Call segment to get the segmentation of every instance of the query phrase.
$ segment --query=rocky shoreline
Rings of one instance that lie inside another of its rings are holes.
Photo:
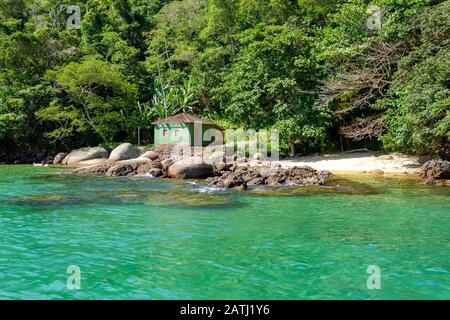
[[[421,169],[421,176],[423,180],[424,184],[431,185],[446,185],[450,186],[450,161],[440,160],[432,160],[434,161],[429,161],[424,164]]]
[[[296,186],[323,186],[332,175],[329,171],[319,171],[307,166],[291,168],[283,168],[278,164],[263,163],[260,159],[262,155],[258,155],[253,159],[239,158],[235,157],[226,159],[217,153],[208,154],[202,153],[198,156],[197,150],[192,150],[195,155],[182,156],[174,153],[172,146],[159,146],[152,148],[143,148],[139,150],[130,144],[122,144],[111,152],[108,158],[106,149],[100,148],[86,148],[75,150],[68,154],[58,154],[54,160],[54,164],[60,164],[78,167],[69,171],[70,174],[87,174],[105,176],[147,176],[157,178],[192,179],[205,179],[209,186],[224,188],[244,190],[251,186],[266,186],[273,187]]]
[[[168,145],[159,145],[151,148],[145,147],[137,148],[127,142],[110,151],[100,147],[88,147],[74,150],[69,153],[60,153],[56,155],[39,154],[46,159],[41,161],[42,164],[51,164],[75,167],[65,172],[72,174],[86,174],[104,176],[147,176],[157,178],[192,179],[204,179],[208,185],[214,187],[244,190],[253,186],[281,187],[304,186],[325,186],[333,176],[328,170],[317,170],[305,165],[297,166],[283,166],[278,163],[263,160],[263,155],[256,155],[251,159],[236,156],[225,158],[222,152],[209,151],[207,154],[203,148],[191,148],[186,157],[179,152],[174,152],[174,146]],[[450,185],[450,162],[443,160],[433,160],[426,162],[419,171],[425,185]]]

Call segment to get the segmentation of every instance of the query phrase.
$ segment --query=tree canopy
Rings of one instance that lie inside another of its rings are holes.
[[[343,138],[347,147],[364,145],[373,148],[419,154],[430,153],[450,156],[449,27],[450,1],[426,0],[326,0],[181,0],[0,0],[0,153],[47,148],[56,150],[95,144],[137,140],[137,127],[148,128],[153,120],[185,110],[215,120],[229,128],[279,129],[284,150],[293,142],[300,143],[306,152],[315,152],[321,148],[340,149]],[[79,6],[81,14],[79,27],[68,27],[67,21],[74,13],[72,5]]]

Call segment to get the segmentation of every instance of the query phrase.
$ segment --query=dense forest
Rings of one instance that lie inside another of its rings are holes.
[[[108,145],[126,141],[136,143],[139,126],[144,141],[151,143],[151,121],[185,111],[214,120],[227,128],[273,128],[280,131],[283,151],[287,153],[292,142],[298,144],[302,153],[365,147],[379,150],[448,156],[450,152],[449,24],[450,1],[426,0],[188,0],[179,1],[158,0],[0,0],[0,155],[38,152],[42,150],[59,151],[81,146]]]

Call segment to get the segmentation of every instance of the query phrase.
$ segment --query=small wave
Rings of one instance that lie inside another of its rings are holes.
[[[216,193],[223,192],[227,189],[223,188],[214,187],[210,187],[204,186],[206,187],[200,187],[194,190],[200,193]]]
[[[155,176],[153,176],[153,175],[149,173],[145,173],[145,174],[136,175],[135,177],[142,177],[151,178],[155,178]]]

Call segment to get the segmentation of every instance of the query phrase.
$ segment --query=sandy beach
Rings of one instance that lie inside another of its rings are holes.
[[[377,173],[381,174],[380,170],[387,174],[402,174],[415,175],[419,173],[420,168],[423,163],[421,157],[405,155],[397,153],[385,154],[367,151],[367,152],[345,153],[299,157],[294,157],[274,162],[275,164],[279,163],[283,167],[302,166],[306,165],[318,170],[327,170],[333,173]]]

